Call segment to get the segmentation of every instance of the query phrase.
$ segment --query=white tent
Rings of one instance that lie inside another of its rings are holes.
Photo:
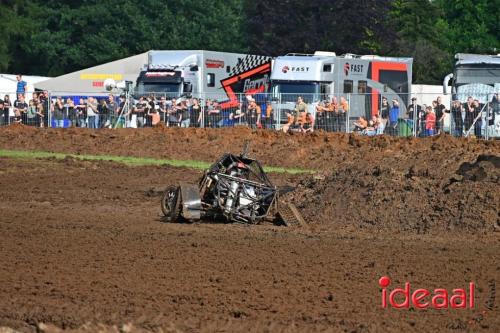
[[[15,74],[0,74],[0,97],[2,100],[5,95],[9,95],[11,101],[16,100],[17,80]],[[34,90],[34,84],[50,79],[49,77],[35,76],[23,75],[22,78],[27,84],[27,99],[31,99],[31,95]]]

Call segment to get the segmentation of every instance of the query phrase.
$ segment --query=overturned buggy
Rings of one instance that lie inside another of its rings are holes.
[[[254,224],[267,220],[288,225],[305,225],[304,220],[294,205],[279,198],[291,189],[278,189],[269,179],[258,161],[250,158],[246,155],[247,145],[243,152],[240,156],[227,153],[222,156],[206,171],[197,185],[182,183],[177,186],[169,186],[162,197],[161,206],[164,216],[163,220],[168,222],[204,220],[209,219]]]

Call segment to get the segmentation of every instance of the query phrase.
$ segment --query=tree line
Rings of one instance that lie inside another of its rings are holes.
[[[61,1],[50,0],[5,0],[0,3],[0,29],[2,36],[0,47],[0,72],[55,76],[144,52],[151,49],[202,49],[278,56],[291,52],[310,53],[316,50],[334,51],[338,54],[348,53],[414,57],[414,83],[440,83],[445,74],[451,71],[454,53],[500,53],[500,21],[499,0],[369,0],[365,1],[331,0],[150,0],[137,1],[127,0],[114,1],[74,0]]]

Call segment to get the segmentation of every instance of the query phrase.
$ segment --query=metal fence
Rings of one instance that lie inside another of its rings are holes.
[[[151,93],[147,96],[134,96],[114,94],[105,94],[98,96],[82,93],[78,95],[68,95],[63,92],[43,92],[27,95],[25,100],[10,97],[0,112],[0,126],[16,123],[43,127],[136,128],[154,126],[160,124],[171,127],[205,127],[214,128],[244,126],[255,128],[304,132],[319,130],[330,132],[355,132],[367,136],[384,135],[421,137],[447,133],[456,136],[473,136],[486,139],[500,137],[500,112],[498,94],[486,94],[463,101],[450,101],[450,95],[442,96],[434,94],[381,94],[377,93],[351,94],[257,94],[253,95],[237,94],[231,99],[221,98],[221,94],[204,94],[191,97],[179,97],[161,93]],[[15,96],[15,94],[0,93],[0,99],[5,100],[5,95]]]

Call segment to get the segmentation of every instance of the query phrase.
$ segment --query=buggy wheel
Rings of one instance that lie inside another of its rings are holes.
[[[161,202],[161,208],[164,215],[164,221],[169,222],[177,222],[180,218],[181,205],[180,188],[175,186],[169,186],[165,191],[162,197]]]

